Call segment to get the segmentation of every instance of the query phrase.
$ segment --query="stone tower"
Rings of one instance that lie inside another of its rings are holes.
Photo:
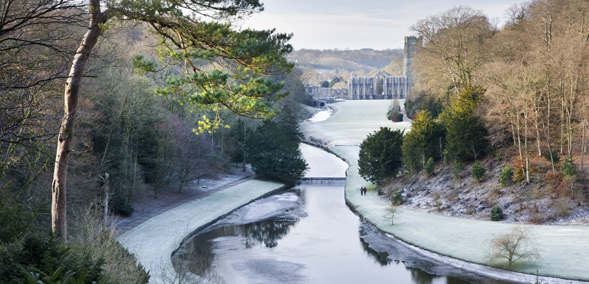
[[[411,66],[418,47],[422,45],[422,37],[418,38],[414,36],[405,36],[404,40],[403,63],[403,76],[408,78],[409,81],[412,82],[412,75]]]

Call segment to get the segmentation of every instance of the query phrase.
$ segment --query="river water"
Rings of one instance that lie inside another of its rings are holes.
[[[172,259],[177,270],[186,270],[209,279],[213,283],[402,283],[436,284],[451,283],[506,283],[485,278],[427,258],[380,232],[371,225],[365,223],[345,205],[344,187],[335,185],[300,185],[292,189],[257,201],[237,210],[222,220],[194,234],[178,251]],[[301,149],[311,168],[306,176],[319,177],[345,177],[346,164],[331,154],[307,145],[302,145]]]

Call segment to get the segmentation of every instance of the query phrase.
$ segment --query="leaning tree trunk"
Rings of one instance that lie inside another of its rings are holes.
[[[100,9],[100,0],[89,0],[89,6],[90,16],[88,29],[74,57],[70,71],[65,85],[64,100],[64,114],[61,124],[58,139],[55,164],[54,175],[52,185],[52,205],[51,209],[52,221],[52,230],[57,237],[65,241],[67,237],[66,208],[66,184],[69,155],[71,151],[71,144],[74,134],[74,127],[78,105],[79,93],[80,85],[84,67],[101,33],[101,29],[98,25],[104,22]]]

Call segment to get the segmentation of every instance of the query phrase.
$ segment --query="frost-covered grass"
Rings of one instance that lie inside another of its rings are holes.
[[[189,202],[148,220],[118,238],[125,248],[135,255],[139,261],[151,275],[150,283],[170,283],[169,276],[175,274],[171,261],[171,255],[180,245],[183,239],[199,228],[264,195],[281,188],[283,185],[279,183],[256,180],[251,180],[241,184],[213,193],[207,197]]]
[[[391,101],[387,100],[359,100],[355,101],[347,101],[328,105],[335,110],[331,118],[327,120],[315,123],[306,122],[302,124],[307,137],[311,136],[333,145],[359,145],[366,136],[382,127],[389,127],[395,129],[399,128],[403,129],[411,127],[407,122],[394,123],[386,119],[386,115]],[[400,100],[399,103],[403,104],[405,100]]]
[[[347,171],[346,200],[361,215],[384,231],[393,235],[406,242],[437,253],[466,261],[486,264],[489,241],[494,235],[509,232],[514,225],[505,223],[454,218],[440,215],[404,210],[395,218],[395,225],[390,225],[390,203],[371,192],[366,196],[360,196],[359,187],[371,185],[358,175],[357,163],[360,143],[370,133],[382,126],[397,128],[409,127],[409,123],[394,123],[386,121],[385,116],[388,104],[381,101],[348,101],[344,103],[330,105],[337,110],[331,119],[313,124],[305,124],[303,128],[307,136],[313,136],[329,144],[330,150],[347,161],[350,166]],[[513,270],[533,274],[537,271],[542,275],[573,279],[589,280],[589,226],[539,226],[529,225],[535,234],[541,259],[514,265]]]

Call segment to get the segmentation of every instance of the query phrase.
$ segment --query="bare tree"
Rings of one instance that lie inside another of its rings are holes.
[[[443,69],[435,70],[431,70],[435,73],[443,73],[450,81],[448,84],[457,92],[461,89],[466,87],[473,86],[473,74],[484,61],[484,57],[481,48],[485,40],[489,38],[493,29],[487,18],[481,12],[465,7],[456,7],[438,15],[431,16],[418,22],[410,28],[424,39],[424,46],[420,56],[428,56],[435,61],[428,63]]]
[[[500,261],[507,261],[507,268],[509,268],[516,262],[526,259],[534,260],[540,257],[537,247],[537,244],[531,227],[516,226],[512,228],[511,232],[497,235],[489,242],[490,249],[488,256],[488,262],[491,264]]]

